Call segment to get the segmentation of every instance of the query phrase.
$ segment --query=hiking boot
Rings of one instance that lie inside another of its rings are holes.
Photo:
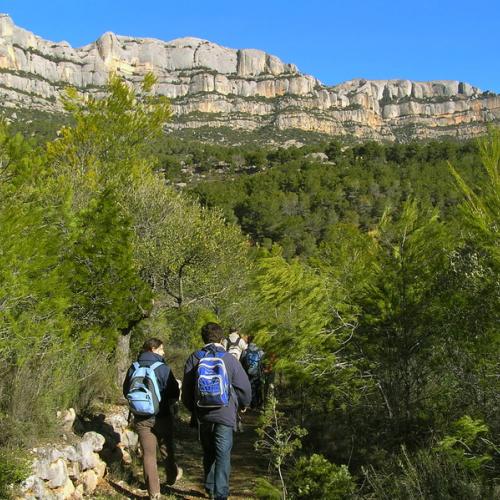
[[[205,488],[205,492],[208,498],[212,500],[216,497],[214,497],[214,492],[210,490],[206,489]]]
[[[179,480],[182,478],[183,474],[183,470],[181,467],[175,466],[175,468],[170,468],[167,472],[167,476],[166,481],[167,485],[172,486]]]

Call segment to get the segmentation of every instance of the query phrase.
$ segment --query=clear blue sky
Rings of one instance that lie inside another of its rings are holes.
[[[93,41],[108,30],[123,35],[151,37],[167,40],[185,36],[197,36],[231,48],[257,48],[278,56],[286,62],[296,64],[302,72],[314,75],[326,84],[333,84],[357,77],[372,79],[399,78],[418,80],[451,79],[466,81],[483,89],[500,92],[500,0],[484,0],[480,2],[453,0],[390,1],[386,0],[251,0],[247,2],[235,0],[141,0],[0,0],[0,11],[11,15],[15,23],[45,38],[55,41],[66,40],[73,46],[81,46]]]

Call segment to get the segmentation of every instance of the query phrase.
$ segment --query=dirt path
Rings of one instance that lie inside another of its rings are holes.
[[[230,499],[239,500],[256,498],[254,493],[255,487],[255,479],[266,475],[268,462],[260,453],[255,451],[254,444],[256,437],[255,431],[258,415],[254,412],[250,412],[244,415],[244,425],[243,432],[234,434],[234,443],[232,452],[231,493]],[[176,440],[178,464],[184,469],[183,478],[173,487],[162,486],[162,492],[166,498],[171,498],[188,500],[206,498],[203,486],[202,454],[201,447],[197,439],[197,431],[188,426],[188,419],[187,415],[182,415],[176,426],[177,442]],[[131,482],[141,486],[141,489],[132,487],[131,485],[117,478],[114,474],[110,474],[107,481],[100,490],[101,498],[130,499],[147,498],[140,467],[135,467],[133,471],[134,478]]]

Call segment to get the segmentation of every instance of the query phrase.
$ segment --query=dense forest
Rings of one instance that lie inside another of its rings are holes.
[[[111,79],[104,99],[86,98],[69,89],[64,101],[68,114],[61,129],[50,123],[34,136],[22,122],[0,125],[0,361],[3,375],[0,380],[0,495],[7,495],[6,485],[23,477],[22,450],[51,435],[52,414],[73,405],[80,412],[90,411],[99,402],[115,401],[124,371],[144,338],[154,335],[164,339],[172,356],[181,358],[199,344],[199,327],[209,319],[254,335],[269,357],[276,361],[276,389],[261,416],[260,452],[267,454],[271,465],[269,475],[260,479],[258,494],[261,498],[331,499],[366,498],[486,499],[500,495],[499,344],[499,300],[500,130],[494,129],[480,141],[395,144],[324,142],[285,148],[209,145],[164,135],[163,126],[172,113],[168,102],[153,96],[154,79],[148,75],[138,96],[118,78]]]

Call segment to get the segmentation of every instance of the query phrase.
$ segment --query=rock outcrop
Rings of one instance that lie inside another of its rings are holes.
[[[276,57],[254,49],[230,49],[196,38],[187,37],[166,42],[148,38],[136,38],[106,33],[95,42],[80,48],[73,48],[66,42],[50,42],[16,26],[8,15],[0,15],[0,93],[3,107],[17,108],[22,107],[56,111],[61,109],[59,97],[63,88],[71,84],[83,92],[99,93],[113,71],[137,87],[147,72],[153,72],[158,78],[156,92],[171,98],[175,117],[171,127],[178,128],[217,127],[224,126],[253,130],[266,126],[278,129],[297,129],[333,135],[354,135],[361,138],[396,139],[436,137],[442,135],[469,137],[484,132],[487,123],[500,120],[500,96],[457,81],[414,82],[407,80],[353,80],[331,87],[324,85],[314,77],[300,73],[295,65],[285,63]]]
[[[106,415],[102,414],[92,420],[74,424],[76,415],[73,409],[58,414],[58,424],[61,431],[61,440],[57,443],[44,445],[31,450],[31,474],[21,484],[17,500],[77,500],[87,497],[93,497],[99,484],[106,474],[106,463],[119,462],[130,463],[131,459],[130,452],[138,447],[138,435],[128,426],[128,407],[108,407]],[[73,434],[73,429],[77,425],[82,432],[87,426],[97,430],[85,431],[81,437]]]

